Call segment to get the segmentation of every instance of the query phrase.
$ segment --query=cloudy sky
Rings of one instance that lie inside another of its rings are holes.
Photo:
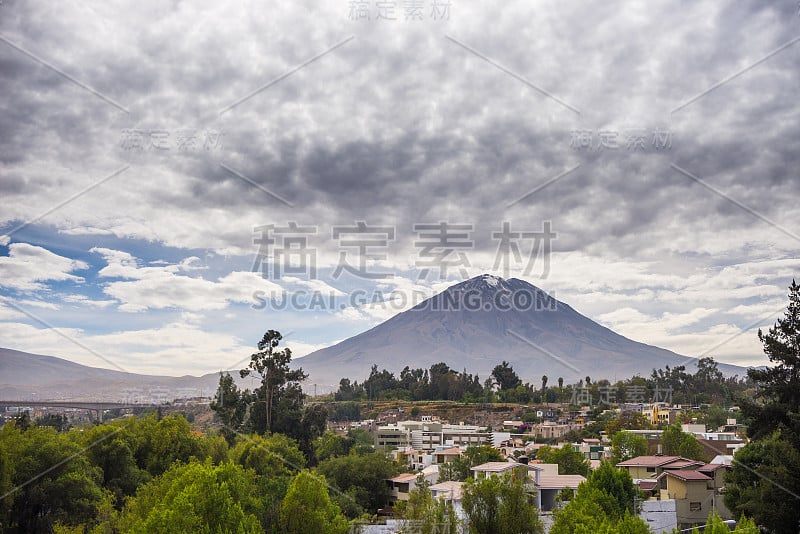
[[[65,2],[2,0],[0,12],[0,346],[68,358],[83,364],[157,374],[197,374],[240,366],[267,328],[281,330],[297,356],[354,335],[457,280],[484,272],[526,279],[603,324],[631,338],[690,355],[709,355],[739,365],[766,363],[755,333],[782,315],[791,278],[799,275],[800,21],[797,1],[605,2],[589,7],[578,1],[478,2],[435,0],[380,2],[187,2],[70,0]]]

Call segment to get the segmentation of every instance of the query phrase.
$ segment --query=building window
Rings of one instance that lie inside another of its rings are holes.
[[[696,512],[701,511],[701,502],[690,502],[689,507],[690,512]]]
[[[654,473],[656,470],[656,468],[654,467],[647,467],[646,470],[649,473]]]

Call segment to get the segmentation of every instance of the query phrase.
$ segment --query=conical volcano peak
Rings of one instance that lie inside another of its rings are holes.
[[[527,282],[514,278],[508,280],[492,274],[482,274],[451,286],[440,293],[414,307],[416,311],[427,310],[480,312],[511,312],[552,311],[557,310],[557,301],[547,293]]]
[[[444,291],[453,292],[459,292],[468,291],[492,294],[498,292],[504,293],[520,291],[524,291],[533,294],[548,295],[544,291],[529,282],[516,278],[505,279],[495,275],[484,273],[449,287]]]
[[[398,373],[406,366],[426,369],[438,362],[444,362],[453,369],[464,369],[487,377],[499,362],[508,361],[524,380],[536,380],[544,374],[576,382],[601,370],[604,376],[650,375],[651,369],[684,364],[687,358],[668,351],[630,340],[589,319],[545,291],[522,279],[483,274],[453,285],[409,309],[358,335],[304,357],[300,361],[303,368],[318,383],[336,384],[343,377],[365,378],[372,365]]]
[[[506,280],[498,276],[486,273],[472,278],[448,288],[454,290],[463,290],[467,289],[472,290],[476,289],[483,290],[494,290],[507,289],[508,285]]]

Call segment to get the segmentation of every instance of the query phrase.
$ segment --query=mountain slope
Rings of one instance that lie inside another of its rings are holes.
[[[369,374],[372,364],[398,373],[405,366],[427,368],[441,360],[456,370],[464,369],[485,379],[501,360],[507,360],[524,380],[537,383],[544,374],[552,378],[563,377],[567,383],[589,376],[609,379],[629,377],[638,374],[646,376],[656,367],[684,365],[691,370],[697,361],[670,351],[628,339],[595,322],[525,281],[482,275],[452,286],[411,309],[397,315],[367,331],[332,346],[317,351],[295,362],[310,374],[309,382],[335,386],[342,377],[361,380]],[[720,369],[726,374],[745,374],[744,368],[720,364]]]
[[[199,377],[189,376],[178,377],[144,375],[86,366],[56,357],[34,354],[0,347],[0,400],[103,400],[111,402],[147,402],[185,397],[214,395],[220,378],[217,372]]]

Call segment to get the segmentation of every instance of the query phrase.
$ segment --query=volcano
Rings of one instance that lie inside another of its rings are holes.
[[[653,369],[683,365],[691,372],[696,368],[697,359],[629,339],[593,321],[530,283],[516,278],[507,279],[485,274],[457,284],[368,330],[334,345],[314,352],[293,362],[310,374],[307,382],[334,388],[342,377],[361,381],[368,376],[373,365],[397,373],[405,367],[428,368],[435,363],[444,362],[454,369],[488,377],[494,367],[503,361],[508,361],[523,380],[537,384],[545,374],[553,381],[560,376],[569,384],[590,375],[593,380],[626,378],[636,375],[649,376]],[[719,370],[728,375],[745,375],[746,369],[719,363]]]

